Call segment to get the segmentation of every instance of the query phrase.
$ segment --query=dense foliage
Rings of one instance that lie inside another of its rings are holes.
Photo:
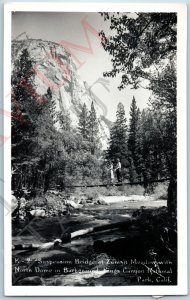
[[[177,172],[177,155],[176,112],[176,58],[177,26],[177,17],[176,13],[101,13],[105,21],[109,22],[112,33],[108,40],[104,31],[99,32],[102,39],[102,45],[107,52],[112,56],[112,70],[104,73],[104,75],[114,77],[120,74],[121,78],[119,89],[124,88],[129,85],[133,88],[143,87],[152,91],[149,110],[143,112],[139,121],[139,130],[137,144],[135,141],[137,122],[135,103],[132,103],[131,111],[130,130],[128,145],[130,154],[130,169],[134,168],[138,175],[142,173],[145,181],[149,181],[160,176],[168,174],[170,178],[170,183],[169,190],[173,192],[172,201],[176,206]],[[131,179],[137,175],[131,171]],[[136,147],[139,147],[137,152],[139,157],[136,157]]]
[[[63,189],[66,185],[87,184],[108,182],[110,175],[110,160],[115,165],[118,158],[121,162],[123,179],[132,183],[142,181],[147,188],[151,182],[170,177],[170,189],[176,196],[177,162],[176,150],[177,146],[176,113],[176,21],[176,13],[101,13],[105,21],[110,23],[111,36],[107,40],[104,31],[100,32],[103,47],[112,57],[112,70],[103,75],[108,76],[121,76],[120,90],[128,85],[134,88],[145,88],[151,90],[151,95],[148,108],[140,111],[133,96],[131,105],[129,120],[126,119],[124,106],[119,102],[116,114],[116,119],[110,130],[110,137],[109,146],[104,156],[102,152],[99,136],[99,124],[93,102],[90,109],[83,105],[79,114],[79,123],[77,128],[73,128],[69,112],[65,111],[55,112],[55,100],[49,87],[43,97],[36,96],[32,69],[33,61],[29,56],[28,51],[24,49],[14,68],[12,78],[12,129],[13,187],[26,186],[43,188],[45,192],[51,186],[58,186]],[[57,131],[55,124],[59,124]]]
[[[114,77],[119,74],[122,74],[122,78],[120,88],[123,88],[130,84],[135,88],[141,87],[142,79],[149,81],[152,81],[158,69],[170,60],[175,56],[177,39],[177,17],[176,13],[101,13],[105,20],[110,21],[110,28],[113,33],[108,39],[103,31],[99,32],[102,39],[102,45],[107,52],[113,57],[112,60],[113,68],[110,72],[105,72],[105,75]]]
[[[142,111],[137,107],[135,98],[133,97],[131,104],[129,126],[127,126],[123,104],[119,103],[116,115],[116,120],[113,124],[111,130],[109,147],[106,153],[107,158],[116,164],[117,157],[121,161],[124,180],[133,183],[140,182],[144,183],[145,189],[153,181],[157,181],[161,179],[168,178],[170,174],[168,167],[166,158],[161,150],[163,146],[162,141],[159,136],[159,128],[157,128],[157,122],[155,118],[154,112],[148,109],[143,109]]]
[[[119,103],[117,107],[116,118],[116,120],[111,129],[110,134],[110,142],[108,152],[108,157],[112,160],[116,160],[117,158],[121,159],[122,165],[127,166],[127,127],[124,107],[122,103]]]
[[[79,118],[78,128],[73,128],[69,112],[65,110],[57,113],[55,107],[55,100],[49,87],[43,97],[39,97],[34,91],[34,75],[31,70],[33,62],[29,56],[27,49],[24,49],[13,71],[12,78],[12,157],[13,189],[27,188],[32,189],[41,189],[45,192],[52,187],[58,187],[62,189],[66,186],[80,184],[89,184],[101,182],[103,178],[104,167],[102,167],[101,150],[99,139],[99,125],[93,101],[89,112],[84,103]]]

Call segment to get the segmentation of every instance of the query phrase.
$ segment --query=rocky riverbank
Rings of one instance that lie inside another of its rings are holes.
[[[167,205],[166,200],[161,197],[157,197],[154,195],[140,195],[134,194],[128,195],[124,193],[112,193],[106,195],[102,195],[97,192],[92,191],[91,193],[83,191],[77,194],[76,192],[67,194],[65,192],[61,192],[54,190],[48,192],[45,194],[41,194],[33,196],[29,195],[26,193],[19,196],[16,193],[12,195],[12,211],[13,219],[25,221],[30,220],[35,217],[48,217],[63,216],[71,214],[73,212],[75,212],[96,207],[102,209],[107,209],[107,206],[113,205],[113,207],[118,208],[140,209],[141,207],[152,208],[156,208],[161,207]]]

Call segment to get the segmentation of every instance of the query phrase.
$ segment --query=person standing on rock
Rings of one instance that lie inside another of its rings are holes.
[[[122,182],[121,169],[121,163],[119,158],[117,158],[117,163],[115,169],[118,183]]]

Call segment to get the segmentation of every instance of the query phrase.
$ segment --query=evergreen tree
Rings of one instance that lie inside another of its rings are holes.
[[[54,102],[51,89],[49,88],[48,88],[46,93],[43,98],[45,103],[41,104],[41,110],[39,115],[38,118],[36,133],[37,135],[41,135],[41,138],[50,139],[53,131],[53,135],[55,131],[54,125],[56,122],[55,102]]]
[[[12,151],[12,155],[19,161],[27,158],[32,155],[30,146],[33,142],[35,138],[34,132],[37,124],[37,120],[41,109],[32,89],[32,82],[34,77],[32,71],[32,61],[26,48],[22,52],[20,57],[16,64],[12,77],[12,127],[12,145],[13,143]]]
[[[24,49],[21,54],[15,65],[12,76],[12,138],[12,155],[14,158],[14,162],[12,167],[17,169],[19,174],[23,174],[20,180],[21,184],[19,187],[26,186],[26,185],[35,187],[37,182],[37,174],[38,166],[40,159],[40,155],[38,155],[38,151],[40,151],[39,141],[37,133],[39,128],[40,116],[43,109],[43,105],[39,102],[39,97],[36,93],[33,85],[34,79],[34,75],[32,71],[33,62],[30,57],[27,49]]]
[[[37,145],[35,151],[40,159],[39,164],[36,169],[39,171],[43,171],[44,177],[44,192],[48,191],[51,176],[53,176],[55,169],[55,164],[57,159],[58,151],[58,139],[57,132],[54,125],[56,121],[55,106],[55,102],[53,101],[53,97],[52,92],[50,88],[48,88],[46,93],[43,97],[44,101],[41,105],[41,109],[40,113],[38,117],[37,124],[35,132],[37,141]]]
[[[87,140],[89,136],[88,127],[88,112],[85,102],[82,108],[82,110],[79,117],[79,121],[78,130],[79,132],[82,136],[84,140]]]
[[[151,179],[151,166],[150,166],[152,151],[152,139],[151,132],[153,123],[152,122],[152,117],[149,112],[143,109],[141,115],[139,123],[140,123],[139,129],[137,133],[137,141],[138,141],[137,145],[137,149],[139,156],[137,171],[139,175],[144,183],[145,188],[146,188],[148,184],[148,180]]]
[[[122,162],[122,166],[127,166],[127,127],[124,107],[122,103],[119,103],[117,107],[116,118],[116,120],[111,129],[110,134],[110,142],[108,152],[108,157],[115,160],[119,157]]]
[[[61,131],[71,131],[71,120],[69,112],[65,110],[62,111],[57,114],[61,129],[63,130]]]
[[[137,163],[135,167],[139,179],[144,182],[145,187],[147,187],[149,181],[153,181],[164,177],[164,178],[168,177],[166,169],[166,162],[162,150],[162,141],[161,141],[157,123],[155,120],[155,117],[152,111],[148,109],[143,109],[139,119],[139,124],[137,132],[137,141],[136,145],[137,153]]]
[[[90,148],[91,154],[95,154],[95,151],[98,147],[98,135],[99,131],[98,120],[96,114],[95,107],[94,109],[94,104],[92,101],[91,106],[91,108],[88,119],[88,135],[89,133],[88,139],[90,143]]]
[[[176,63],[170,62],[165,69],[160,72],[159,77],[151,84],[151,88],[154,93],[150,99],[151,108],[156,124],[157,131],[160,142],[160,149],[166,158],[167,168],[171,178],[177,178],[177,112],[177,95],[176,91],[177,87],[176,66]]]
[[[49,114],[52,119],[53,123],[54,122],[55,114],[55,100],[54,102],[52,92],[50,88],[51,87],[48,87],[47,92],[44,97],[45,97],[45,98],[47,102],[45,106],[48,110]]]
[[[139,123],[139,119],[140,111],[137,107],[135,98],[133,97],[130,109],[130,113],[129,130],[128,140],[129,160],[130,178],[130,182],[134,182],[135,181],[137,177],[138,157],[139,154],[137,150],[137,134]]]

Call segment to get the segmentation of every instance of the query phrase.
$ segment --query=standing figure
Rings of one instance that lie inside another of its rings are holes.
[[[110,170],[109,168],[110,172],[110,179],[112,185],[114,181],[114,170],[112,161],[110,161]]]
[[[117,163],[115,169],[117,177],[118,184],[120,182],[122,182],[121,169],[121,163],[118,157],[117,159]]]

